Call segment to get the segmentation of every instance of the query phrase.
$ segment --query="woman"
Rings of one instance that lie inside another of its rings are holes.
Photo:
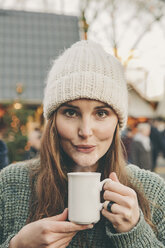
[[[1,172],[0,181],[0,248],[8,247],[12,248],[65,247],[123,247],[165,247],[165,225],[164,213],[165,207],[164,198],[165,188],[164,181],[158,176],[148,171],[141,170],[133,165],[125,166],[120,138],[120,129],[124,128],[127,120],[127,89],[121,65],[115,58],[109,55],[98,45],[93,42],[85,41],[79,41],[64,52],[54,63],[48,76],[44,99],[44,115],[47,121],[41,147],[40,159],[9,166]],[[71,171],[100,171],[103,178],[111,177],[111,183],[105,183],[102,197],[104,201],[101,220],[96,225],[79,225],[67,221],[67,174]]]

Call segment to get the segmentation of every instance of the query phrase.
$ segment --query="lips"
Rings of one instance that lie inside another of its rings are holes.
[[[75,147],[78,152],[87,153],[89,153],[95,150],[95,146],[93,145],[76,145]]]

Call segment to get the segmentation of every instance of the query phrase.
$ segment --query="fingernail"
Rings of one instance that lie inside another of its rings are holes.
[[[94,225],[92,224],[91,224],[87,227],[91,229],[92,229]]]

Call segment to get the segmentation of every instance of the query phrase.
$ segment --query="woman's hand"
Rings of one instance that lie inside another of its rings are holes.
[[[138,202],[136,192],[132,189],[120,183],[117,177],[116,173],[112,172],[109,177],[113,180],[105,183],[104,188],[105,191],[103,196],[105,201],[104,203],[104,207],[102,211],[102,213],[112,224],[116,231],[120,233],[123,232],[127,232],[131,230],[137,223],[139,219],[139,214],[140,216]],[[109,201],[113,201],[114,203],[111,208],[111,212],[107,211],[107,206],[109,202]]]
[[[31,223],[23,227],[19,232],[10,242],[9,248],[38,248],[40,247],[45,248],[43,247],[50,248],[64,248],[68,246],[72,239],[78,231],[87,229],[93,227],[93,225],[78,225],[71,222],[66,221],[67,217],[67,209],[65,209],[63,213],[59,215],[52,217],[45,218]]]

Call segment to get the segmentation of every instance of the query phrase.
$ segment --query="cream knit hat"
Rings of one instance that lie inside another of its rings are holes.
[[[74,44],[68,49],[57,59],[55,61],[48,75],[47,82],[45,90],[44,99],[43,106],[44,104],[44,118],[49,119],[51,115],[62,103],[73,100],[83,98],[98,100],[106,103],[112,107],[116,113],[119,120],[120,128],[122,128],[126,125],[127,117],[127,88],[126,83],[123,72],[123,69],[117,59],[110,55],[105,52],[100,45],[96,44],[95,42],[82,40]]]

